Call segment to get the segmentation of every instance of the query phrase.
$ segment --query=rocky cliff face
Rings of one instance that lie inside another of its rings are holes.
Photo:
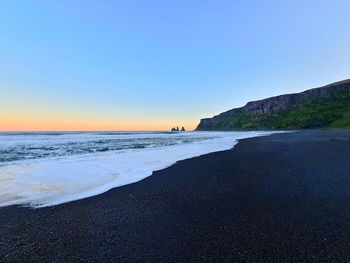
[[[312,89],[299,93],[282,95],[268,98],[262,100],[249,102],[244,106],[240,108],[235,108],[210,118],[201,119],[201,120],[196,130],[229,130],[235,127],[228,127],[222,126],[218,127],[217,123],[227,122],[229,119],[239,115],[245,114],[245,116],[264,115],[271,115],[275,113],[295,108],[302,104],[316,99],[341,98],[350,98],[350,79],[330,84],[322,87]]]

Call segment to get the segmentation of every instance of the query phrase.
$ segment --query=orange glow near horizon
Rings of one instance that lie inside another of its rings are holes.
[[[95,118],[90,119],[82,118],[78,118],[56,117],[58,116],[50,117],[51,116],[43,117],[29,116],[25,117],[17,116],[0,116],[0,131],[101,131],[127,131],[125,130],[134,131],[169,130],[175,126],[183,126],[189,131],[194,129],[196,125],[194,121],[188,120],[184,122],[175,121],[171,122],[168,120],[122,120],[118,121],[97,119]]]

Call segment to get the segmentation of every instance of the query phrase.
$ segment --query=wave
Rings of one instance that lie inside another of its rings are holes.
[[[0,167],[0,206],[17,205],[25,205],[33,207],[40,207],[51,206],[100,194],[116,187],[136,182],[151,175],[153,171],[165,168],[173,164],[177,161],[217,151],[230,149],[239,139],[271,134],[271,132],[198,132],[181,135],[172,145],[173,138],[164,141],[170,144],[163,144],[156,147],[139,147],[143,144],[136,144],[137,147],[131,147],[120,150],[110,151],[108,149],[88,154],[68,155],[51,158],[39,158],[32,160],[27,159],[8,163]],[[151,138],[141,136],[148,146],[154,144],[158,135],[152,135]],[[140,134],[133,135],[134,142]]]

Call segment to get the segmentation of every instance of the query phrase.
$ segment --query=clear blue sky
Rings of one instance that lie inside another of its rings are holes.
[[[201,117],[208,117],[231,108],[244,105],[248,101],[285,93],[296,92],[350,77],[350,0],[260,1],[181,0],[137,1],[86,1],[57,0],[45,1],[1,0],[0,5],[0,90],[1,94],[0,121],[2,130],[59,129],[166,129],[174,125],[185,125],[193,129]]]

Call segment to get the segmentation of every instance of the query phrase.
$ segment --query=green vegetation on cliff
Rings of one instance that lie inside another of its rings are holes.
[[[228,117],[216,123],[212,129],[226,130],[231,129],[291,129],[314,128],[350,128],[350,98],[341,96],[339,97],[335,97],[324,99],[315,99],[302,104],[290,109],[268,114],[257,114],[249,115],[243,112]]]
[[[195,130],[238,130],[243,129],[247,130],[268,129],[289,129],[334,128],[350,128],[350,79],[329,84],[325,86],[311,89],[298,93],[280,95],[260,100],[248,102],[245,106],[239,108],[235,108],[219,114],[210,118],[203,118]]]

